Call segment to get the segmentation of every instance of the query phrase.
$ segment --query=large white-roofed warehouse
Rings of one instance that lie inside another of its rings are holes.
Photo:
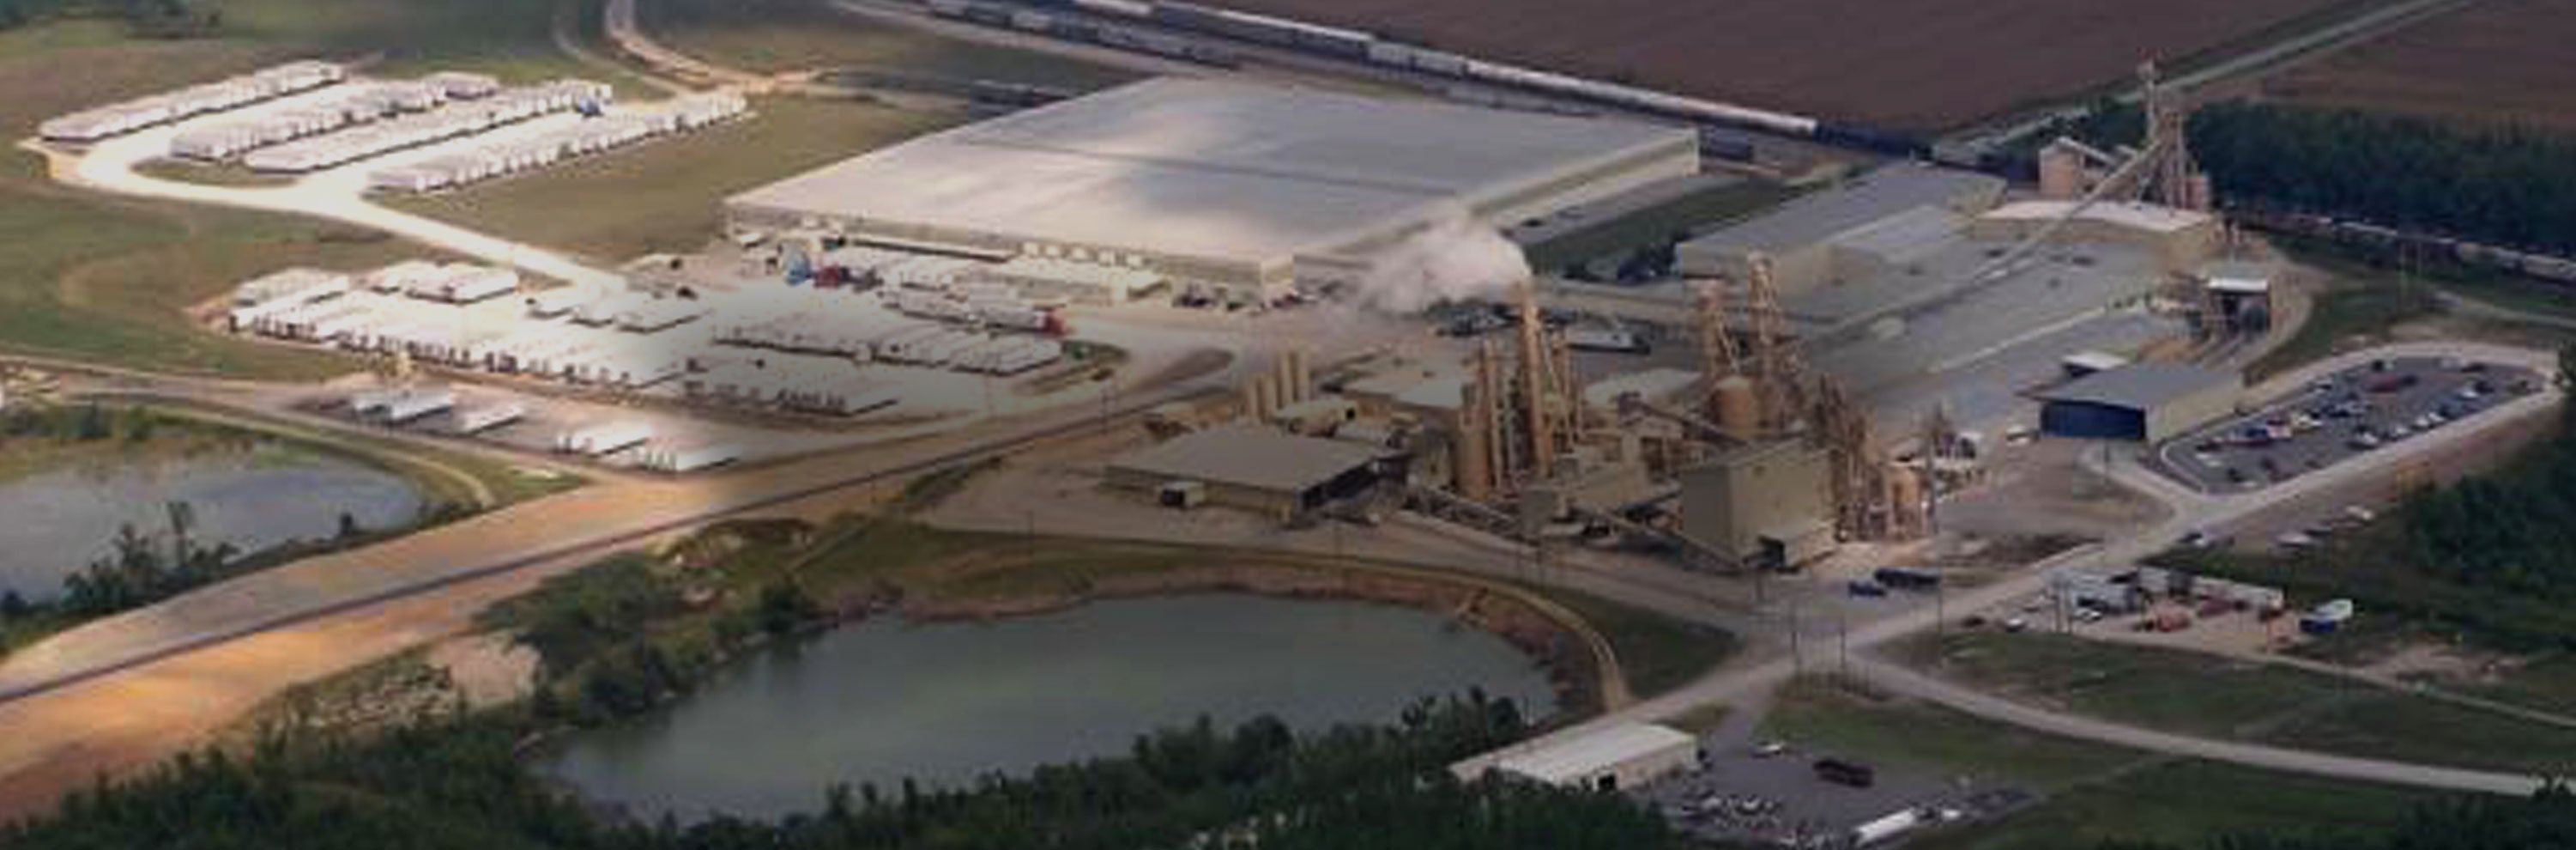
[[[863,243],[1069,260],[1150,271],[1179,288],[1240,301],[1270,300],[1297,284],[1319,286],[1356,280],[1374,255],[1434,222],[1468,213],[1488,222],[1518,221],[1698,170],[1697,138],[1687,129],[1618,121],[1529,114],[1215,80],[1158,78],[908,141],[732,197],[726,206],[734,228],[755,231],[822,229]]]
[[[2244,389],[2240,375],[2173,363],[2140,363],[2093,374],[2041,392],[2043,430],[2052,435],[2078,438],[2132,440],[2157,443],[2234,412]]]

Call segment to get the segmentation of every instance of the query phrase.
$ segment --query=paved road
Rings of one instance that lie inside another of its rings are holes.
[[[581,285],[606,288],[623,286],[623,277],[587,265],[570,256],[549,249],[499,238],[450,224],[381,207],[359,195],[330,187],[327,180],[310,179],[286,186],[228,187],[165,180],[136,173],[133,166],[162,156],[176,128],[159,128],[97,144],[73,162],[56,161],[55,178],[78,187],[115,194],[316,217],[385,232],[498,265],[519,269]]]

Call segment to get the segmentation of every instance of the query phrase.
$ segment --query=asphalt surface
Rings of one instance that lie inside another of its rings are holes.
[[[2481,416],[2537,390],[2542,377],[2530,369],[2481,361],[2449,361],[2433,357],[2401,357],[2346,368],[2268,402],[2251,413],[2215,422],[2167,442],[2157,450],[2160,465],[2190,486],[2206,492],[2251,492]]]

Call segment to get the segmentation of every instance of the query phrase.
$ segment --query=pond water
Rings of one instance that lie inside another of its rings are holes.
[[[184,501],[194,509],[194,537],[208,545],[228,541],[246,553],[298,539],[328,537],[338,532],[340,513],[347,512],[368,529],[396,528],[418,520],[424,500],[413,484],[397,474],[347,458],[265,442],[173,456],[138,455],[132,462],[68,467],[0,481],[0,590],[15,590],[32,601],[57,597],[65,577],[114,552],[112,541],[121,525],[130,523],[144,533],[166,532],[169,501]]]
[[[678,704],[648,717],[577,735],[542,768],[594,799],[651,819],[669,811],[690,819],[716,812],[763,817],[819,808],[829,784],[871,782],[889,791],[909,776],[934,785],[962,784],[985,772],[1019,773],[1041,764],[1124,754],[1135,736],[1207,716],[1222,729],[1266,712],[1304,730],[1345,722],[1389,722],[1416,698],[1460,694],[1471,688],[1514,700],[1534,719],[1557,708],[1546,672],[1500,638],[1416,609],[1352,601],[1297,601],[1227,594],[1105,602],[1051,614],[982,623],[909,624],[883,617],[747,659]]]

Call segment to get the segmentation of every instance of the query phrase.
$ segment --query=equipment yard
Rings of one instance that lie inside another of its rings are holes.
[[[2031,103],[2066,97],[2122,78],[2144,59],[2181,59],[2334,6],[2337,0],[2198,0],[2161,4],[2149,20],[2118,15],[2120,0],[1977,0],[1971,3],[1905,3],[1882,0],[1764,0],[1716,5],[1678,5],[1637,0],[1575,5],[1534,2],[1391,2],[1387,0],[1235,0],[1217,5],[1382,33],[1446,50],[1546,67],[1596,79],[1621,79],[1677,93],[1918,133],[1950,128]]]

